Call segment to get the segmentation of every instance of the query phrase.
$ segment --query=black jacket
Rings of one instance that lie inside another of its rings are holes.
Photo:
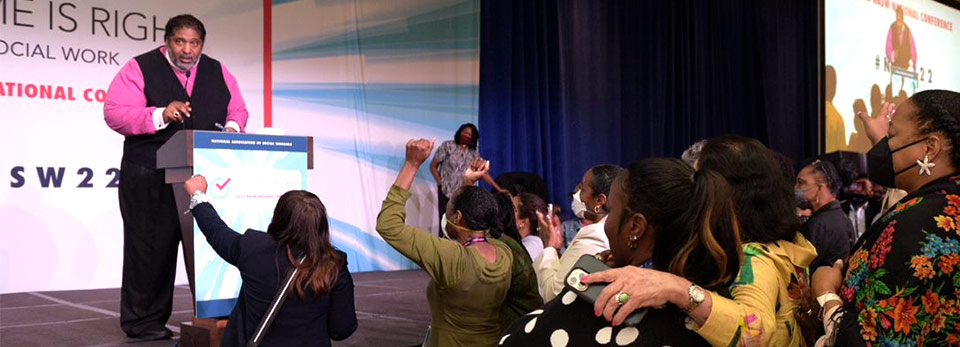
[[[210,245],[223,259],[239,269],[243,282],[236,305],[229,318],[222,342],[222,346],[244,346],[251,337],[291,267],[285,256],[285,251],[266,233],[249,229],[242,235],[227,227],[210,203],[201,203],[193,209],[194,217]],[[358,327],[354,304],[354,286],[347,265],[345,253],[337,251],[343,259],[337,280],[331,291],[317,298],[311,290],[305,290],[306,300],[301,299],[295,292],[289,294],[262,341],[262,346],[330,346],[330,340],[342,340],[350,336]]]
[[[838,259],[846,258],[856,240],[854,229],[851,221],[843,211],[838,201],[834,201],[818,209],[801,228],[803,235],[817,248],[818,256],[809,266],[811,273],[821,266],[830,266]]]

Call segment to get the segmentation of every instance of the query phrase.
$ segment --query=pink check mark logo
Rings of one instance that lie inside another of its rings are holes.
[[[222,184],[218,183],[215,183],[215,185],[219,190],[223,190],[227,184],[231,181],[231,178],[227,178]]]

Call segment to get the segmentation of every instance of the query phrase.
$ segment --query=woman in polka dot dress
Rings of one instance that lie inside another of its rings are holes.
[[[606,261],[610,266],[619,267],[630,265],[650,267],[679,275],[706,289],[724,292],[738,272],[741,257],[739,232],[728,183],[717,173],[707,170],[696,171],[678,159],[654,158],[635,163],[617,177],[611,188],[608,204],[610,211],[604,229],[612,246]],[[669,306],[649,310],[638,326],[614,325],[595,312],[593,303],[586,302],[567,286],[555,299],[515,322],[500,339],[500,346],[688,346],[707,345],[706,341],[685,327],[684,307]]]

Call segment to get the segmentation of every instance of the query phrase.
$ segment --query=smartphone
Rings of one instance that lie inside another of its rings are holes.
[[[551,222],[551,220],[553,216],[553,204],[551,203],[549,203],[547,209],[547,213],[546,218],[547,222]]]
[[[597,283],[590,285],[581,282],[580,278],[586,275],[604,271],[610,268],[593,255],[587,254],[580,257],[580,258],[565,278],[565,286],[569,288],[573,291],[580,297],[593,305],[601,293],[608,283]],[[627,317],[623,324],[631,326],[635,326],[639,324],[647,312],[648,308],[643,308],[635,311]]]

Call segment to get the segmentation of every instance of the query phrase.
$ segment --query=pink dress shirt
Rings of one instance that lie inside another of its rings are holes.
[[[152,134],[167,126],[162,120],[155,122],[153,113],[158,107],[146,107],[147,101],[144,92],[144,77],[136,59],[132,59],[124,65],[110,84],[104,104],[104,119],[110,128],[125,136],[148,134]],[[231,98],[227,107],[226,127],[231,127],[239,132],[243,132],[249,115],[238,86],[236,79],[227,69],[224,64],[221,64],[224,80],[228,88]],[[178,69],[171,67],[181,84],[186,83],[186,93],[191,96],[196,78],[197,63],[190,69],[190,77]],[[160,46],[160,52],[167,56],[167,46]]]
[[[891,24],[888,34],[886,42],[886,55],[888,61],[893,62],[894,60],[894,40],[895,42],[894,33],[894,25],[896,24]],[[916,70],[917,52],[914,37],[913,39],[912,33],[907,31],[905,26],[905,30],[902,30],[898,38],[896,38],[896,42],[902,42],[906,35],[910,39],[911,47],[911,55],[914,66],[914,70]]]

